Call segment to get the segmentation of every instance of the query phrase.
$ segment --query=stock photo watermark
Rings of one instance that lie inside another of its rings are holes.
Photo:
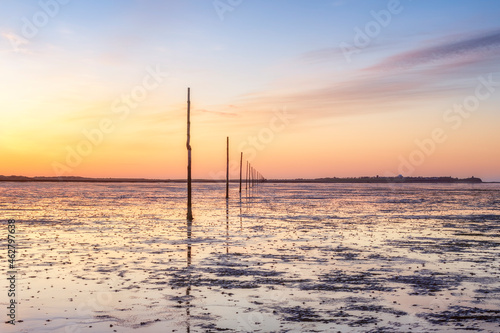
[[[481,103],[491,98],[500,85],[500,82],[495,82],[493,76],[493,72],[485,76],[481,76],[477,78],[478,82],[472,94],[466,96],[461,103],[457,103],[445,110],[442,116],[443,121],[453,130],[458,130],[463,126],[464,120],[470,118],[470,116],[480,108]],[[441,127],[436,127],[431,132],[429,137],[414,141],[416,148],[411,151],[408,155],[398,155],[399,165],[396,173],[387,171],[386,176],[393,177],[398,174],[410,176],[413,175],[417,168],[425,163],[426,159],[435,153],[440,145],[447,141],[448,137],[446,128]]]
[[[116,128],[117,124],[127,119],[133,110],[137,109],[143,101],[145,101],[149,94],[160,86],[168,75],[168,73],[161,70],[159,64],[154,67],[148,66],[146,69],[147,74],[143,77],[142,83],[135,86],[127,94],[123,94],[111,103],[110,112],[119,118],[108,117],[102,118],[94,128],[89,129],[85,128],[81,133],[83,137],[79,142],[74,145],[67,145],[64,161],[53,161],[52,168],[56,176],[60,177],[68,173],[70,173],[82,163],[85,157],[91,155],[95,148],[102,144],[106,136],[109,136]]]
[[[416,333],[424,333],[428,332],[428,327],[426,327],[425,313],[419,313],[415,311],[410,311],[408,314],[402,317],[399,323],[402,328],[409,330]],[[425,299],[423,302],[422,307],[427,310],[436,313],[446,311],[449,307],[453,305],[452,301],[441,296],[442,297],[437,297],[431,300]]]
[[[8,33],[3,35],[10,41],[14,51],[18,52],[22,50],[23,45],[27,44],[37,36],[43,28],[47,26],[53,18],[54,19],[59,13],[62,7],[68,4],[72,0],[40,0],[38,3],[39,9],[31,17],[21,16],[21,35],[14,33]]]
[[[251,135],[237,145],[238,152],[243,152],[243,156],[248,162],[252,162],[256,158],[259,151],[262,151],[275,140],[276,135],[282,132],[290,125],[292,120],[296,118],[296,115],[288,112],[286,106],[280,110],[274,111],[272,116],[269,121],[267,126],[260,129],[255,135]],[[225,177],[225,171],[222,170],[218,172],[210,172],[209,174],[212,179],[221,179]],[[230,161],[229,170],[230,168],[230,173],[235,173],[239,171],[239,161]]]
[[[225,16],[227,12],[232,12],[245,1],[243,0],[214,0],[212,3],[215,10],[221,21],[224,21]]]
[[[16,239],[15,235],[16,231],[16,221],[9,218],[7,226],[7,265],[8,269],[7,273],[8,289],[7,297],[8,295],[9,300],[7,308],[7,315],[9,319],[7,322],[8,324],[15,325],[16,317],[16,308],[17,304],[16,289],[17,272],[16,257],[17,252],[16,251]]]
[[[85,317],[91,317],[96,312],[100,312],[105,311],[106,307],[112,303],[114,299],[113,293],[109,291],[95,293],[85,301],[81,302],[76,308],[78,316]],[[88,326],[83,324],[75,324],[77,323],[65,326],[65,333],[78,333],[82,332],[83,328],[88,328]],[[118,277],[112,277],[110,282],[113,287],[118,285]]]
[[[276,317],[274,313],[268,312],[264,312],[252,311],[248,310],[248,312],[239,313],[236,318],[237,322],[237,329],[242,332],[252,332],[264,329],[271,330],[276,331],[280,329],[280,321]],[[278,306],[283,303],[286,303],[289,293],[284,289],[274,289],[266,292],[267,298],[273,301],[274,305]]]
[[[370,11],[370,16],[374,19],[367,22],[363,27],[355,26],[353,39],[350,43],[343,41],[339,43],[339,47],[345,59],[348,63],[352,63],[352,56],[361,53],[363,49],[367,48],[381,33],[383,29],[388,27],[391,23],[394,17],[401,14],[403,12],[404,8],[400,0],[389,0],[387,4],[386,9],[382,9],[378,11],[374,10]]]

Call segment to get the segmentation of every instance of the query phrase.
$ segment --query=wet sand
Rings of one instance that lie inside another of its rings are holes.
[[[197,184],[194,188],[194,221],[189,225],[185,219],[185,190],[183,184],[64,184],[10,183],[0,186],[2,219],[16,218],[18,249],[18,308],[16,325],[2,324],[2,332],[351,332],[500,332],[500,185],[488,184],[467,185],[305,184],[266,184],[239,198],[236,187],[232,187],[230,200],[226,203],[223,184]],[[7,283],[1,285],[1,307],[7,306]],[[5,263],[0,269],[5,277],[7,269]],[[3,250],[0,258],[4,263],[7,255]]]

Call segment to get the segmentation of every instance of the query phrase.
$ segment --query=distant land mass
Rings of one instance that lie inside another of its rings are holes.
[[[304,178],[292,179],[267,179],[263,182],[270,183],[484,183],[480,178],[473,177],[464,179],[449,177],[406,177],[402,176],[392,177],[381,177],[377,176],[375,177],[327,178],[303,179]],[[72,176],[56,177],[36,177],[14,176],[4,176],[0,175],[0,181],[15,182],[93,182],[122,183],[126,182],[133,183],[185,183],[186,179],[157,179],[135,178],[92,178]],[[225,182],[225,180],[205,179],[193,179],[193,182],[204,183],[218,183]],[[231,182],[239,182],[239,179],[232,179]]]
[[[461,179],[460,178],[446,177],[405,177],[401,176],[393,177],[381,177],[378,176],[374,177],[363,177],[341,178],[334,177],[334,178],[301,179],[287,180],[273,180],[270,182],[281,182],[302,183],[300,182],[309,183],[483,183],[483,181],[479,178],[474,177]]]

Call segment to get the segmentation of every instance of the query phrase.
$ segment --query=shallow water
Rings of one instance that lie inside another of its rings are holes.
[[[225,184],[194,184],[193,224],[186,223],[185,184],[0,183],[0,216],[3,228],[0,273],[7,276],[7,219],[16,219],[17,271],[17,300],[16,325],[2,324],[2,332],[336,332],[421,332],[500,331],[500,186],[493,184],[457,185],[439,184],[263,184],[239,197],[236,184],[232,185],[230,201],[225,201]],[[0,305],[5,309],[8,301],[6,280],[0,287]]]

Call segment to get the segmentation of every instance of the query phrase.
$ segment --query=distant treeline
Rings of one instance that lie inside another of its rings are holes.
[[[334,177],[334,178],[301,179],[295,179],[269,180],[269,182],[278,183],[482,183],[482,179],[474,177],[462,179],[450,177],[404,177],[400,176],[396,177],[380,177],[363,177],[341,178]]]
[[[482,179],[474,177],[462,179],[450,177],[405,177],[401,176],[395,177],[378,177],[364,177],[342,178],[332,177],[334,178],[298,179],[279,179],[265,180],[265,182],[272,183],[482,183]],[[35,177],[13,176],[0,176],[0,181],[31,182],[107,182],[120,183],[124,182],[139,183],[186,183],[185,179],[154,179],[132,178],[91,178],[67,176],[65,177]],[[201,179],[194,179],[193,182],[206,183],[212,183],[225,182],[225,180]],[[230,182],[239,182],[239,179],[234,179]]]

